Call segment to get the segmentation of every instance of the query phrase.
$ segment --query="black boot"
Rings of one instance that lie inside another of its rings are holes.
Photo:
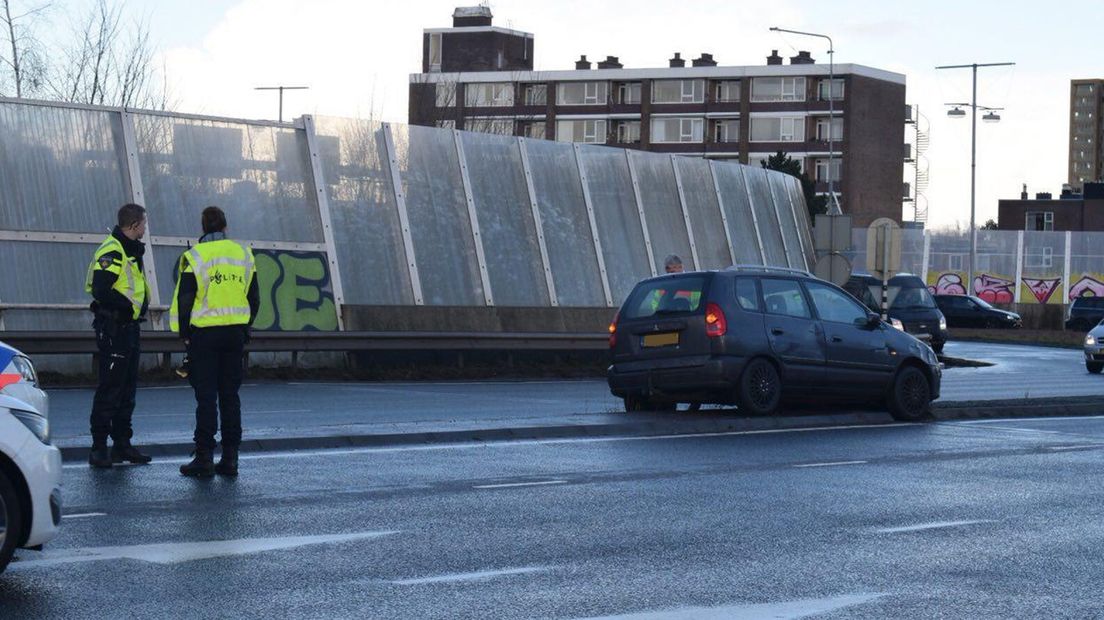
[[[223,476],[238,476],[238,461],[239,451],[238,447],[223,446],[220,460],[215,467],[216,473]]]
[[[128,442],[124,443],[118,443],[113,445],[111,451],[111,458],[114,463],[119,463],[128,462],[136,464],[149,464],[153,458],[142,453]]]
[[[215,472],[215,468],[212,456],[212,451],[197,448],[192,461],[180,467],[180,471],[182,475],[192,477],[202,477],[206,478],[213,477]]]
[[[89,463],[92,468],[112,468],[112,460],[111,455],[105,441],[102,443],[98,442],[94,442],[89,455]]]

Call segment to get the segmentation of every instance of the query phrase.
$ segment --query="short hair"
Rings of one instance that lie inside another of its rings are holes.
[[[225,214],[218,206],[209,206],[202,211],[202,229],[204,234],[223,231],[227,228],[227,223]]]
[[[146,217],[146,209],[140,205],[132,203],[127,203],[120,207],[117,214],[117,223],[120,229],[124,229],[129,228],[143,221]]]
[[[683,263],[681,259],[678,255],[672,254],[666,257],[664,261],[664,268],[669,267],[677,265],[681,266]]]

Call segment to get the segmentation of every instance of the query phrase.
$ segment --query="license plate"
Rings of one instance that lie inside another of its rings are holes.
[[[643,336],[643,347],[657,347],[679,345],[679,332],[667,332],[669,333],[650,334]]]

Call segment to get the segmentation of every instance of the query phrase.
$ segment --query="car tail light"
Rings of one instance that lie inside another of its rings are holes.
[[[724,336],[727,330],[727,322],[724,313],[717,304],[711,302],[706,305],[705,319],[706,327],[706,332],[709,337],[719,337]]]
[[[612,321],[609,325],[608,329],[609,333],[609,347],[614,348],[616,344],[616,330],[617,322],[619,317],[619,313],[617,313]]]

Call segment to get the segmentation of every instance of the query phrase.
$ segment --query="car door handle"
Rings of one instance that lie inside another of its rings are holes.
[[[782,335],[784,334],[784,330],[780,328],[772,328],[770,332],[774,335]]]
[[[843,340],[844,339],[838,336],[833,336],[831,339],[832,342],[837,343],[842,342]]]

